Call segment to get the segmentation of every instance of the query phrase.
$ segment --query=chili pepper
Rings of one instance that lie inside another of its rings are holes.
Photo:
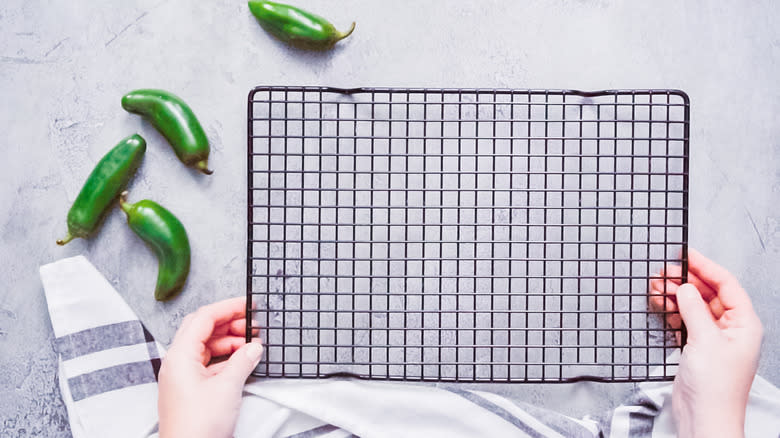
[[[135,233],[148,244],[158,258],[158,274],[155,292],[155,298],[160,301],[165,301],[172,298],[179,293],[184,285],[190,269],[191,250],[187,234],[183,225],[172,213],[160,205],[150,200],[142,200],[132,204],[127,202],[127,191],[120,195],[120,208],[126,213],[128,224]]]
[[[149,121],[168,141],[181,161],[188,166],[192,166],[206,174],[210,174],[214,172],[208,169],[208,157],[210,149],[207,137],[201,125],[191,109],[181,98],[167,91],[155,89],[139,89],[124,95],[122,99],[122,106],[126,111],[140,115]]]
[[[351,34],[355,28],[354,21],[349,30],[343,33],[337,30],[334,25],[323,18],[311,13],[292,6],[268,1],[250,0],[248,3],[250,10],[264,29],[282,41],[299,48],[315,50],[326,50],[332,48],[335,43]]]
[[[57,245],[64,245],[76,237],[85,238],[92,234],[98,228],[110,206],[115,201],[117,196],[125,187],[139,166],[146,149],[146,141],[139,135],[135,134],[122,140],[99,161],[88,177],[68,213],[67,218],[68,233],[64,239],[57,240]]]

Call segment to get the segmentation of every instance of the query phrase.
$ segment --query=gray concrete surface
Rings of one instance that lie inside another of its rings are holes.
[[[682,88],[691,96],[691,244],[732,270],[751,294],[766,331],[759,374],[780,385],[780,332],[775,274],[780,263],[780,174],[778,170],[780,95],[776,82],[780,72],[780,32],[776,29],[780,8],[772,1],[713,3],[703,1],[613,5],[606,1],[526,2],[418,2],[302,1],[298,3],[327,16],[341,28],[357,20],[357,32],[331,52],[311,54],[289,49],[268,37],[250,15],[244,1],[187,2],[176,0],[47,3],[35,0],[9,0],[0,7],[0,120],[3,136],[4,168],[0,176],[0,277],[5,285],[0,292],[0,436],[69,436],[67,417],[58,393],[51,330],[37,269],[40,264],[76,254],[85,254],[111,281],[160,341],[169,342],[182,317],[202,304],[244,293],[246,93],[257,84],[303,85],[553,88]],[[187,289],[179,299],[164,305],[151,299],[157,262],[143,244],[127,230],[119,211],[113,211],[97,237],[58,248],[53,242],[65,232],[65,213],[95,161],[118,140],[137,131],[150,141],[145,161],[130,188],[132,198],[150,197],[163,203],[183,219],[193,239],[193,268]],[[118,105],[122,93],[137,87],[164,87],[185,96],[203,121],[213,146],[214,177],[202,177],[180,165],[159,134]],[[631,386],[591,384],[488,386],[493,390],[578,415],[615,406]],[[574,405],[572,394],[587,395],[593,403]]]

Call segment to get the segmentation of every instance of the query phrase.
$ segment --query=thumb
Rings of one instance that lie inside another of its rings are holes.
[[[263,346],[258,342],[250,342],[234,352],[226,362],[225,366],[219,374],[220,378],[224,379],[230,384],[234,384],[241,388],[250,374],[258,364],[263,353]]]
[[[697,288],[691,284],[683,284],[678,289],[676,295],[677,303],[680,314],[688,330],[689,338],[696,338],[717,329],[712,313],[708,305],[703,299]]]

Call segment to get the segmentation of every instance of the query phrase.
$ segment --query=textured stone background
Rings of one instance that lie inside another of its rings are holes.
[[[0,7],[0,119],[3,135],[4,169],[0,176],[0,276],[4,284],[0,294],[0,436],[69,436],[66,414],[59,397],[51,332],[37,266],[67,256],[84,253],[120,292],[160,341],[169,342],[182,317],[202,304],[244,293],[245,114],[247,90],[258,84],[289,85],[553,88],[682,88],[691,96],[691,244],[734,271],[749,291],[767,330],[759,373],[780,385],[780,345],[776,274],[780,261],[780,147],[779,30],[780,7],[773,1],[719,3],[665,1],[633,5],[600,1],[520,2],[464,1],[424,2],[299,1],[300,5],[327,16],[342,29],[355,19],[359,24],[353,36],[331,52],[313,54],[292,50],[269,38],[250,15],[244,1],[187,2],[179,0],[80,2],[6,1]],[[115,209],[96,238],[59,248],[53,242],[65,232],[65,213],[94,163],[117,141],[137,131],[150,141],[144,164],[131,186],[131,199],[154,198],[178,214],[193,237],[193,270],[185,293],[169,305],[152,300],[156,261],[143,244],[125,227],[123,217]],[[213,145],[214,177],[203,177],[181,166],[160,135],[138,118],[124,113],[119,104],[122,93],[137,87],[164,87],[186,97],[202,121]],[[489,389],[578,415],[615,406],[630,389],[630,385],[493,385]],[[593,399],[591,404],[572,404],[573,394]]]

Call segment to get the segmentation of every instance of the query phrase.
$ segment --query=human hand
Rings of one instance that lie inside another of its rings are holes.
[[[668,266],[664,275],[678,279],[651,279],[651,305],[656,309],[680,313],[667,315],[667,324],[679,330],[681,318],[686,325],[688,334],[673,387],[672,406],[680,437],[743,437],[745,413],[749,393],[757,368],[763,328],[749,297],[731,273],[691,248],[688,252],[688,283],[680,285],[681,266]]]
[[[185,317],[163,361],[159,374],[159,395],[158,400],[160,438],[195,437],[232,437],[239,412],[243,386],[248,376],[260,360],[263,350],[260,342],[244,343],[246,298],[235,298],[208,305]],[[229,360],[209,365],[212,358],[231,354]]]

